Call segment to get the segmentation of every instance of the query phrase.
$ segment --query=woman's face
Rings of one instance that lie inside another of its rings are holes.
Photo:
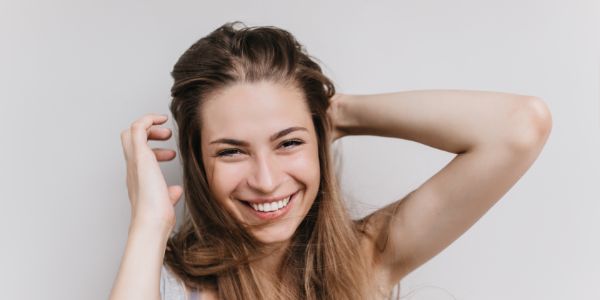
[[[244,225],[259,225],[269,221],[275,222],[265,227],[249,229],[254,236],[265,243],[284,242],[291,237],[309,210],[315,199],[319,188],[320,174],[317,139],[311,116],[302,94],[299,90],[265,81],[257,83],[240,83],[226,88],[205,101],[202,108],[201,150],[210,190],[220,205]],[[292,199],[286,200],[290,194]]]

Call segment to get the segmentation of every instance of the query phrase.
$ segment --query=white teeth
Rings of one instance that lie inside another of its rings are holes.
[[[251,205],[255,210],[265,212],[275,211],[280,209],[286,206],[289,202],[291,196],[289,196],[282,200],[276,201],[270,203],[252,204]]]

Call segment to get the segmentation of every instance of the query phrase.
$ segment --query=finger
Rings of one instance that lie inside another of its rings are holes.
[[[168,186],[168,192],[171,202],[174,206],[177,204],[183,193],[183,188],[179,185]]]
[[[152,126],[149,131],[148,138],[148,140],[167,140],[171,137],[172,133],[171,129],[156,126]]]
[[[131,137],[133,146],[135,151],[141,147],[147,147],[147,143],[149,130],[152,125],[158,125],[163,123],[167,121],[167,116],[163,115],[152,114],[148,114],[132,123],[131,128]]]
[[[143,129],[147,129],[149,128],[153,125],[159,125],[164,123],[167,121],[168,117],[167,115],[150,113],[151,114],[146,114],[132,122],[130,126],[132,128],[136,126],[139,126],[145,128]]]
[[[176,152],[172,150],[168,149],[158,148],[153,148],[152,150],[154,153],[158,161],[169,161],[175,158],[176,156]]]

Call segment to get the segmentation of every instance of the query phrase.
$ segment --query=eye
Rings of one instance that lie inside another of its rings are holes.
[[[234,155],[235,154],[240,153],[242,152],[238,149],[237,149],[231,148],[233,149],[228,149],[218,152],[217,155],[219,157],[230,157]]]
[[[296,146],[303,144],[304,144],[304,142],[300,140],[296,139],[291,139],[293,140],[287,140],[281,143],[281,147],[282,146],[287,149]]]
[[[243,154],[241,150],[236,148],[229,148],[231,149],[226,149],[221,151],[216,154],[217,157],[232,157],[237,155],[238,154]],[[286,140],[279,145],[285,149],[289,149],[293,148],[302,144],[304,144],[304,141],[296,139],[292,139],[290,140]]]

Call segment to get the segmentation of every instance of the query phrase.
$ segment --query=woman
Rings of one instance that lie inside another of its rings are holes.
[[[121,135],[127,166],[127,182],[132,211],[128,242],[110,299],[156,299],[188,296],[203,299],[385,299],[391,296],[393,287],[406,275],[440,252],[469,228],[516,183],[538,156],[551,130],[551,116],[544,102],[536,97],[494,92],[447,90],[410,91],[372,95],[336,94],[332,83],[290,33],[275,27],[236,27],[239,22],[225,24],[190,47],[174,66],[171,111],[178,127],[178,145],[184,170],[184,185],[167,186],[157,162],[173,160],[175,150],[148,147],[147,140],[169,140],[172,131],[159,126],[167,121],[167,116],[148,114],[135,121]],[[331,159],[330,142],[347,135],[373,135],[408,139],[457,154],[449,164],[407,196],[359,220],[351,220],[339,193]],[[184,191],[186,195],[186,213],[181,228],[171,236],[175,223],[174,207]],[[183,288],[174,296],[172,282],[180,282]]]

